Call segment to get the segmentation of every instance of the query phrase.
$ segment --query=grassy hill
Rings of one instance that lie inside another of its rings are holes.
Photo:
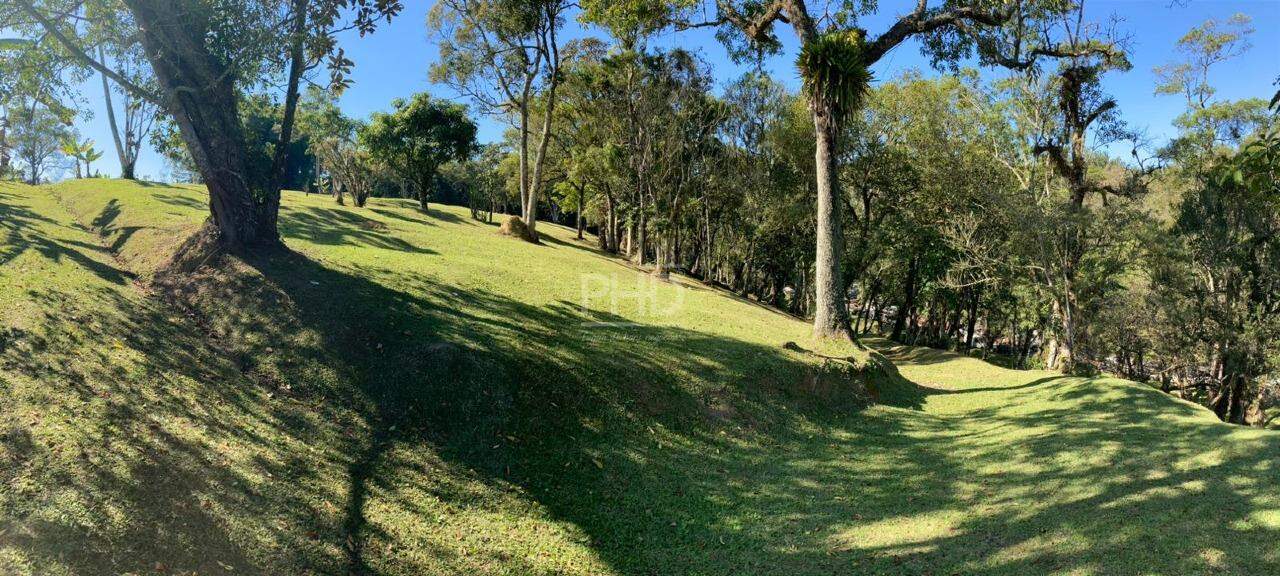
[[[1076,574],[1268,574],[1280,571],[1280,434],[1220,425],[1208,411],[1127,381],[1005,370],[970,358],[873,341],[868,352],[811,343],[804,322],[684,279],[662,284],[574,239],[572,231],[546,224],[541,247],[505,238],[461,209],[437,206],[425,217],[406,201],[374,199],[368,208],[337,207],[326,197],[286,193],[280,222],[292,253],[224,263],[178,283],[150,283],[157,268],[204,217],[201,189],[95,180],[38,188],[0,183],[0,573],[7,574]]]

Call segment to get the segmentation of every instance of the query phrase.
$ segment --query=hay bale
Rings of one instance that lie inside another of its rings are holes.
[[[499,233],[508,236],[516,237],[529,242],[537,242],[536,235],[531,232],[523,220],[517,216],[508,216],[499,229]]]

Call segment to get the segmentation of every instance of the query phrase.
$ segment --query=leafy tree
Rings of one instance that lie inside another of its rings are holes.
[[[842,272],[841,196],[837,185],[837,135],[848,116],[857,110],[871,76],[869,70],[892,49],[913,36],[926,35],[925,49],[940,61],[952,59],[976,48],[993,61],[992,51],[1003,47],[994,42],[974,42],[982,28],[997,27],[1012,20],[1024,3],[986,2],[952,2],[931,9],[924,0],[880,35],[870,39],[857,24],[859,16],[875,11],[875,2],[841,2],[830,17],[816,18],[805,0],[738,1],[716,0],[716,18],[706,22],[693,22],[701,2],[674,0],[666,2],[605,2],[593,0],[583,3],[584,18],[610,27],[624,39],[639,29],[658,29],[662,27],[718,26],[734,55],[747,57],[762,50],[776,52],[781,46],[775,31],[776,22],[790,23],[802,46],[797,65],[804,79],[814,128],[816,177],[816,246],[814,331],[819,336],[851,335]]]
[[[428,204],[439,167],[446,162],[465,159],[472,154],[476,146],[476,125],[469,119],[463,106],[434,99],[425,93],[416,95],[410,100],[397,99],[392,103],[393,111],[389,113],[375,113],[369,124],[360,134],[360,141],[375,158],[390,165],[415,185],[421,209],[424,213],[428,212]]]
[[[331,182],[333,196],[338,204],[343,204],[344,193],[350,193],[356,207],[364,207],[371,190],[373,172],[372,161],[367,152],[359,149],[355,140],[348,137],[332,136],[316,141],[313,149],[324,166]]]
[[[187,248],[241,251],[279,244],[278,219],[280,176],[291,139],[299,87],[303,73],[323,63],[329,68],[331,85],[345,86],[351,63],[336,45],[335,36],[342,29],[357,28],[362,34],[371,32],[380,20],[396,15],[402,6],[393,0],[126,0],[118,2],[70,2],[63,0],[17,0],[0,8],[0,16],[26,38],[40,38],[38,44],[52,58],[99,72],[126,91],[163,109],[173,120],[192,161],[210,190],[210,217],[204,236],[217,244],[194,242]],[[267,186],[256,189],[245,176],[250,172],[238,98],[240,91],[282,72],[286,78],[285,103]],[[157,89],[142,85],[94,56],[99,46],[125,48],[141,44]]]
[[[1280,134],[1273,130],[1246,145],[1232,157],[1220,160],[1210,171],[1204,184],[1186,193],[1172,232],[1177,244],[1160,248],[1151,285],[1182,342],[1176,351],[1182,358],[1207,369],[1195,373],[1183,387],[1189,388],[1224,421],[1239,423],[1261,423],[1265,380],[1280,368],[1280,184]]]
[[[153,103],[117,86],[113,88],[106,74],[100,74],[105,108],[112,139],[121,168],[121,178],[131,180],[136,179],[136,166],[143,142],[150,136],[160,109]],[[149,70],[138,45],[119,47],[114,47],[116,65],[112,67],[136,84],[152,86],[153,91],[154,80],[143,75]],[[105,45],[98,45],[98,60],[105,64],[109,62]],[[122,100],[122,117],[118,115],[113,99],[113,93],[118,94]]]
[[[45,178],[46,173],[59,158],[62,148],[62,144],[69,137],[70,132],[60,117],[46,107],[33,102],[20,103],[10,114],[11,127],[8,136],[9,145],[26,181],[31,184],[38,184]]]
[[[1056,175],[1064,180],[1068,194],[1066,211],[1058,215],[1057,238],[1053,245],[1054,256],[1046,265],[1042,278],[1050,291],[1056,294],[1054,315],[1059,321],[1058,338],[1052,342],[1049,361],[1051,367],[1073,368],[1077,359],[1081,291],[1078,285],[1081,265],[1087,254],[1089,238],[1095,218],[1086,208],[1085,201],[1092,195],[1099,195],[1105,203],[1106,195],[1132,195],[1138,193],[1141,182],[1133,178],[1122,186],[1105,184],[1090,176],[1090,151],[1088,140],[1092,134],[1096,145],[1105,145],[1120,139],[1124,134],[1116,109],[1116,102],[1101,89],[1101,77],[1109,71],[1128,71],[1131,67],[1123,48],[1109,30],[1099,30],[1099,25],[1084,19],[1084,3],[1074,6],[1075,17],[1065,13],[1059,21],[1060,43],[1067,55],[1058,59],[1058,71],[1048,87],[1056,96],[1057,112],[1035,143],[1032,153],[1045,156]]]
[[[335,164],[341,162],[348,168],[356,167],[355,156],[360,156],[368,152],[360,149],[357,139],[361,123],[345,115],[337,105],[336,94],[317,87],[313,87],[306,92],[299,105],[298,118],[298,140],[307,146],[305,152],[290,154],[290,158],[311,158],[311,162],[304,163],[296,184],[299,188],[309,191],[317,187],[317,177],[331,187],[329,191],[338,201],[342,198],[335,186],[337,182],[334,171],[343,169]],[[368,173],[361,173],[366,179],[366,193],[371,193],[373,185],[372,158],[365,158],[363,167]]]
[[[463,93],[485,112],[507,118],[517,131],[518,179],[522,218],[536,240],[537,209],[545,182],[543,174],[553,133],[553,119],[557,102],[557,89],[562,79],[561,68],[563,56],[558,35],[563,24],[563,15],[571,4],[565,0],[439,0],[428,17],[428,27],[440,43],[440,59],[431,69],[432,80],[445,83]],[[535,101],[540,101],[540,118],[534,119]]]
[[[1159,95],[1180,95],[1185,98],[1187,110],[1174,121],[1180,134],[1166,146],[1163,152],[1166,157],[1177,160],[1180,167],[1194,176],[1210,167],[1218,153],[1230,150],[1267,123],[1267,102],[1261,98],[1249,98],[1236,101],[1222,101],[1215,99],[1216,90],[1210,82],[1210,71],[1249,51],[1250,47],[1249,36],[1255,31],[1247,15],[1237,13],[1225,21],[1211,19],[1192,29],[1177,41],[1176,48],[1180,58],[1154,69],[1157,81],[1155,92]]]

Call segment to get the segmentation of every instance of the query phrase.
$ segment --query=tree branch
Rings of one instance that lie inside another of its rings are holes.
[[[1114,99],[1108,99],[1101,104],[1094,110],[1085,117],[1083,124],[1086,127],[1091,125],[1098,117],[1115,108],[1116,108],[1117,104]]]
[[[993,13],[984,12],[976,8],[966,6],[949,9],[927,17],[926,0],[919,0],[916,10],[911,14],[900,19],[889,29],[869,44],[864,54],[864,62],[868,65],[874,64],[892,49],[913,35],[930,32],[946,26],[971,22],[992,26],[1001,25],[1012,17],[1016,7],[1003,12]]]
[[[762,12],[754,18],[749,18],[727,2],[718,0],[716,4],[722,15],[722,21],[727,22],[743,31],[746,36],[752,40],[758,42],[765,39],[772,24],[776,21],[791,23],[783,11],[791,3],[787,0],[773,0],[763,7]]]
[[[1060,145],[1052,143],[1037,143],[1032,150],[1033,155],[1047,154],[1061,177],[1070,174],[1071,169],[1065,157],[1063,149]]]
[[[34,7],[30,0],[19,0],[18,2],[22,9],[33,18],[77,59],[88,66],[98,71],[122,87],[134,93],[140,98],[167,109],[160,96],[136,84],[88,55],[83,48],[73,41],[59,29],[56,24]]]

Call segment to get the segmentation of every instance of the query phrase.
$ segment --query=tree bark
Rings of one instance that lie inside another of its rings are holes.
[[[418,197],[420,205],[420,210],[425,214],[429,214],[429,198],[431,181],[431,177],[424,177],[418,184],[419,189],[418,193]]]
[[[965,340],[965,351],[972,349],[974,340],[977,314],[979,301],[981,292],[979,288],[975,287],[971,290],[968,312],[966,337]]]
[[[7,131],[9,122],[7,112],[7,110],[0,110],[0,178],[6,177],[11,167],[11,153],[8,146],[7,139]]]
[[[577,240],[583,240],[584,222],[583,214],[584,206],[584,200],[585,190],[579,189],[576,222],[577,226]]]
[[[175,119],[181,134],[209,190],[210,224],[221,248],[240,253],[255,247],[280,244],[274,215],[267,219],[249,184],[243,130],[239,115],[233,75],[208,48],[206,41],[209,32],[208,9],[198,2],[165,0],[124,0],[140,28],[142,44],[158,81],[164,90],[167,109]]]
[[[104,102],[107,114],[108,124],[121,167],[121,179],[134,180],[134,161],[129,157],[126,147],[121,138],[107,76],[104,74],[100,74],[104,97]],[[99,60],[105,63],[105,51],[100,47],[98,48]]]
[[[843,291],[841,260],[842,237],[835,151],[836,125],[829,102],[811,102],[812,113],[816,136],[815,161],[817,192],[816,211],[815,292],[814,333],[818,338],[849,336],[850,331],[847,308],[847,298]]]

